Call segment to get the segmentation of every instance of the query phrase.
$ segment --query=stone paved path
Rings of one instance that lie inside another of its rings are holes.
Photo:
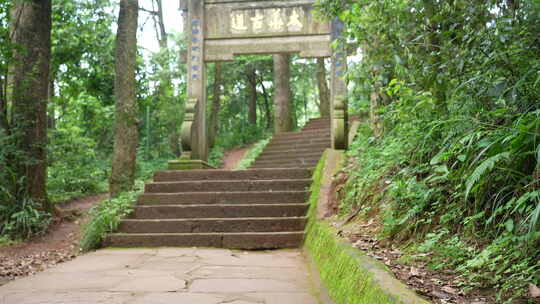
[[[307,266],[300,250],[259,251],[255,252],[234,251],[221,249],[176,248],[160,248],[156,249],[107,249],[84,255],[31,277],[23,278],[0,287],[0,304],[66,303],[149,304],[168,303],[193,304],[319,304],[318,289],[313,283]]]

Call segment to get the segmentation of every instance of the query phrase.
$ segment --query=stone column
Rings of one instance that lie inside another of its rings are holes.
[[[348,125],[347,102],[347,85],[344,77],[347,69],[347,55],[345,45],[339,44],[333,51],[332,57],[331,82],[331,122],[332,148],[342,150],[347,149],[348,143]],[[338,40],[341,36],[345,25],[337,18],[332,21],[332,41]]]
[[[191,132],[191,145],[192,151],[191,158],[206,161],[208,156],[206,117],[206,68],[204,60],[204,0],[189,0],[188,5],[188,41],[189,45],[187,62],[188,80],[188,100],[197,100],[195,111],[193,126]]]

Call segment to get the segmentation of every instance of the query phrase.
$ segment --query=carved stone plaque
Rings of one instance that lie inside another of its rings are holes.
[[[289,3],[287,1],[279,6],[269,1],[262,1],[262,4],[257,3],[257,7],[241,8],[239,4],[235,3],[207,5],[205,10],[207,18],[216,22],[207,23],[206,35],[206,39],[241,38],[257,37],[288,36],[321,35],[326,35],[330,33],[329,22],[319,22],[313,15],[311,4],[303,2]]]

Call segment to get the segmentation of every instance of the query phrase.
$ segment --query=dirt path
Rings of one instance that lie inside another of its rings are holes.
[[[34,274],[44,270],[53,265],[70,260],[76,256],[79,252],[79,247],[81,224],[84,220],[84,213],[93,206],[108,196],[103,194],[73,200],[58,206],[62,209],[63,218],[55,217],[48,233],[43,236],[21,243],[8,246],[0,247],[0,286],[15,278]]]
[[[252,147],[250,146],[246,146],[248,147],[243,147],[234,149],[227,151],[224,153],[223,164],[223,169],[235,169],[237,165],[242,159],[247,151]]]

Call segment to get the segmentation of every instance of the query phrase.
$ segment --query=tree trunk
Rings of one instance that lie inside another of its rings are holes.
[[[47,165],[46,160],[47,126],[47,106],[51,52],[51,0],[17,0],[13,10],[16,22],[13,27],[12,42],[21,47],[14,52],[12,81],[13,125],[17,133],[16,145],[23,158],[17,158],[17,169],[18,179],[23,181],[22,189],[28,197],[42,204],[43,209],[51,210],[52,206],[48,203],[46,188]]]
[[[257,125],[257,110],[256,112],[257,104],[257,88],[256,90],[257,82],[257,75],[255,69],[250,65],[246,65],[246,74],[248,86],[248,122],[252,125]]]
[[[382,133],[382,122],[378,112],[380,108],[380,98],[381,98],[379,93],[376,92],[378,91],[376,88],[375,92],[371,93],[370,96],[370,127],[372,130],[375,137],[379,137]]]
[[[48,108],[48,128],[51,129],[55,129],[56,127],[55,106],[54,101],[55,93],[55,89],[54,76],[51,75],[51,78],[49,82],[48,103],[49,107]]]
[[[290,68],[289,64],[290,60],[290,56],[285,54],[278,54],[273,56],[274,64],[274,85],[275,89],[274,98],[275,111],[274,128],[274,133],[278,133],[291,131],[294,129],[293,122],[293,115],[291,99],[290,78]]]
[[[264,106],[267,124],[266,125],[266,129],[271,129],[273,121],[272,117],[270,101],[269,100],[269,96],[265,86],[264,85],[264,80],[261,76],[260,80],[260,84],[262,89],[264,101]]]
[[[222,73],[222,67],[220,62],[216,62],[215,65],[214,83],[213,88],[212,109],[210,114],[209,129],[208,133],[209,141],[209,147],[212,148],[215,144],[215,139],[219,131],[219,115],[221,104],[220,105],[221,89],[222,84],[223,86]]]
[[[327,78],[327,74],[325,66],[324,58],[317,58],[317,71],[316,75],[319,95],[319,108],[321,117],[330,117],[330,91],[328,85]]]
[[[137,29],[138,7],[138,0],[121,0],[116,41],[115,60],[115,97],[116,101],[115,120],[115,136],[112,169],[109,191],[112,197],[116,196],[121,192],[131,190],[134,183],[136,160],[136,150],[138,141],[137,118],[136,87],[136,58],[137,42],[136,37]]]
[[[1,77],[0,80],[0,130],[5,133],[2,134],[7,134],[9,129],[8,119],[7,102],[6,96],[4,92],[4,81]]]
[[[165,26],[163,14],[163,9],[162,0],[155,0],[157,4],[158,9],[157,12],[158,22],[157,22],[159,29],[160,36],[159,37],[160,48],[163,49],[167,49],[168,47],[168,40],[166,31]]]

